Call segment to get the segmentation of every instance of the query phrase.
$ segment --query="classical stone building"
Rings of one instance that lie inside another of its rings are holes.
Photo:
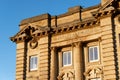
[[[49,14],[45,14],[26,19],[22,20],[20,24],[20,30],[15,36],[11,37],[11,40],[17,44],[16,55],[16,80],[120,80],[120,1],[118,0],[101,0],[101,4],[87,8],[83,9],[83,8],[79,6],[73,7],[68,9],[68,12],[65,13],[57,16],[52,16]]]

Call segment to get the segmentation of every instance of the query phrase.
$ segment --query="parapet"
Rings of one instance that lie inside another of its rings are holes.
[[[24,28],[25,27],[29,24],[33,24],[34,26],[34,24],[40,27],[46,27],[55,26],[55,27],[65,23],[67,23],[75,21],[80,21],[85,19],[86,18],[92,17],[92,16],[91,12],[96,10],[100,5],[97,5],[95,6],[83,9],[81,6],[77,6],[69,8],[67,12],[66,13],[55,16],[52,16],[48,13],[40,15],[25,19],[20,22],[20,29]]]

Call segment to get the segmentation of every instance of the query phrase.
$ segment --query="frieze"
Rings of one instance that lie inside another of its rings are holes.
[[[91,28],[77,31],[65,34],[54,36],[52,38],[52,43],[57,42],[68,40],[76,39],[80,37],[88,36],[93,34],[100,33],[101,32],[100,27],[93,27],[95,28]]]

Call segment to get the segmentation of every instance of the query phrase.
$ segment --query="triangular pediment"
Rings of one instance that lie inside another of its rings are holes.
[[[32,31],[37,29],[36,28],[38,29],[36,25],[28,24],[18,32],[14,37],[18,37],[26,34],[26,36],[29,30],[29,33],[31,29]]]
[[[92,11],[92,15],[96,18],[98,18],[104,16],[109,15],[115,12],[115,9],[119,8],[118,7],[118,1],[114,0],[109,0],[107,1],[98,8],[99,9],[93,12]]]
[[[11,37],[11,40],[14,42],[16,42],[16,38],[18,41],[28,39],[29,38],[30,39],[36,36],[40,36],[41,34],[41,36],[49,34],[48,33],[49,30],[50,32],[50,28],[48,27],[43,27],[31,24],[28,24],[18,32],[15,36]]]
[[[106,3],[101,6],[98,10],[99,12],[104,10],[108,8],[109,7],[113,7],[111,5],[113,4],[114,0],[108,0]]]
[[[24,28],[20,30],[17,34],[13,36],[15,38],[23,35],[24,34],[25,34],[26,29],[29,29],[31,27],[29,26],[25,26]]]
[[[27,24],[25,27],[20,30],[17,34],[12,37],[11,38],[12,41],[17,38],[21,37],[25,37],[29,35],[31,30],[33,30],[33,27],[31,27],[32,25],[31,24]]]

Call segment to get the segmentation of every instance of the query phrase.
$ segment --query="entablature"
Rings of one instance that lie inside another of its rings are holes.
[[[99,6],[99,9],[98,6],[93,9],[97,9],[98,10],[93,10],[93,12],[90,11],[89,13],[91,14],[91,12],[93,16],[89,17],[89,20],[88,18],[82,19],[77,19],[77,18],[74,20],[70,22],[65,22],[61,24],[57,24],[55,19],[55,22],[54,20],[52,21],[56,24],[54,25],[50,25],[52,24],[51,19],[53,18],[49,14],[45,14],[40,16],[38,16],[28,19],[23,20],[21,23],[21,25],[25,24],[25,27],[20,30],[15,36],[11,37],[11,40],[14,42],[19,42],[27,40],[30,40],[35,37],[39,37],[38,38],[50,35],[54,35],[63,33],[75,31],[76,30],[88,28],[96,26],[100,26],[100,18],[104,18],[106,16],[111,16],[117,12],[118,12],[116,8],[115,4],[117,0],[111,0],[107,1],[104,5]],[[47,22],[47,26],[42,27],[37,24],[35,24],[34,21],[42,20],[45,19],[49,22]],[[69,12],[72,13],[71,11],[74,10],[74,12],[79,12],[81,10],[83,12],[81,7],[77,6],[78,7],[73,8],[75,7],[69,9]],[[65,16],[65,15],[69,13],[66,13],[66,14],[59,16],[53,17],[54,18],[56,19],[60,17],[60,18]],[[68,14],[70,15],[72,15],[72,14]],[[34,25],[32,24],[34,23]],[[41,19],[38,19],[39,18]]]
[[[11,37],[11,40],[14,42],[19,42],[24,41],[29,39],[30,40],[35,37],[41,37],[48,36],[50,34],[51,35],[52,34],[53,35],[66,32],[69,32],[80,29],[89,28],[96,25],[99,25],[100,22],[95,19],[90,19],[92,20],[82,21],[78,21],[64,24],[60,25],[59,25],[56,27],[38,27],[36,28],[31,25],[30,25],[27,27],[18,32],[15,36]]]

